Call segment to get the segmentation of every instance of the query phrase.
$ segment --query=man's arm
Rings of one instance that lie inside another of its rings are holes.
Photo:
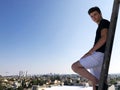
[[[101,37],[98,41],[93,47],[93,48],[88,51],[89,52],[85,54],[82,58],[83,58],[90,55],[95,51],[101,47],[103,44],[104,46],[105,41],[106,43],[107,37],[107,33],[108,29],[104,28],[106,29],[101,30]]]

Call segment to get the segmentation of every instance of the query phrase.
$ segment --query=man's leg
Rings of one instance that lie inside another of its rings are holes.
[[[91,81],[92,81],[93,85],[93,90],[96,90],[95,85],[98,84],[98,79],[90,73],[81,65],[79,61],[78,61],[74,63],[73,62],[72,69],[73,71],[78,74],[86,78]]]

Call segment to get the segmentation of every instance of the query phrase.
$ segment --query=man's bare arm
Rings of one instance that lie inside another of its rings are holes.
[[[104,28],[106,29],[101,30],[101,37],[98,41],[93,47],[93,48],[88,51],[89,52],[85,54],[82,58],[83,58],[90,55],[95,51],[101,47],[103,44],[104,46],[105,41],[106,43],[107,37],[107,33],[108,29]]]

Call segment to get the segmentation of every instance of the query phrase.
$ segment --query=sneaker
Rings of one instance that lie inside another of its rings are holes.
[[[108,90],[108,85],[105,83],[104,82],[103,90]],[[96,88],[96,90],[98,90],[99,85],[97,83]]]
[[[96,90],[98,90],[98,85],[99,87],[98,83],[96,86]]]
[[[109,84],[105,83],[104,84],[103,90],[108,90],[108,85]]]

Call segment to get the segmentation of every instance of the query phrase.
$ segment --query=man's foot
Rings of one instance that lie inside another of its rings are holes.
[[[96,90],[98,90],[98,85],[99,87],[98,83],[96,86]]]
[[[108,90],[108,84],[106,83],[104,83],[104,87],[103,88],[104,90]]]
[[[108,90],[108,85],[105,83],[104,82],[103,90]],[[96,88],[96,90],[98,90],[99,85],[97,83]]]

